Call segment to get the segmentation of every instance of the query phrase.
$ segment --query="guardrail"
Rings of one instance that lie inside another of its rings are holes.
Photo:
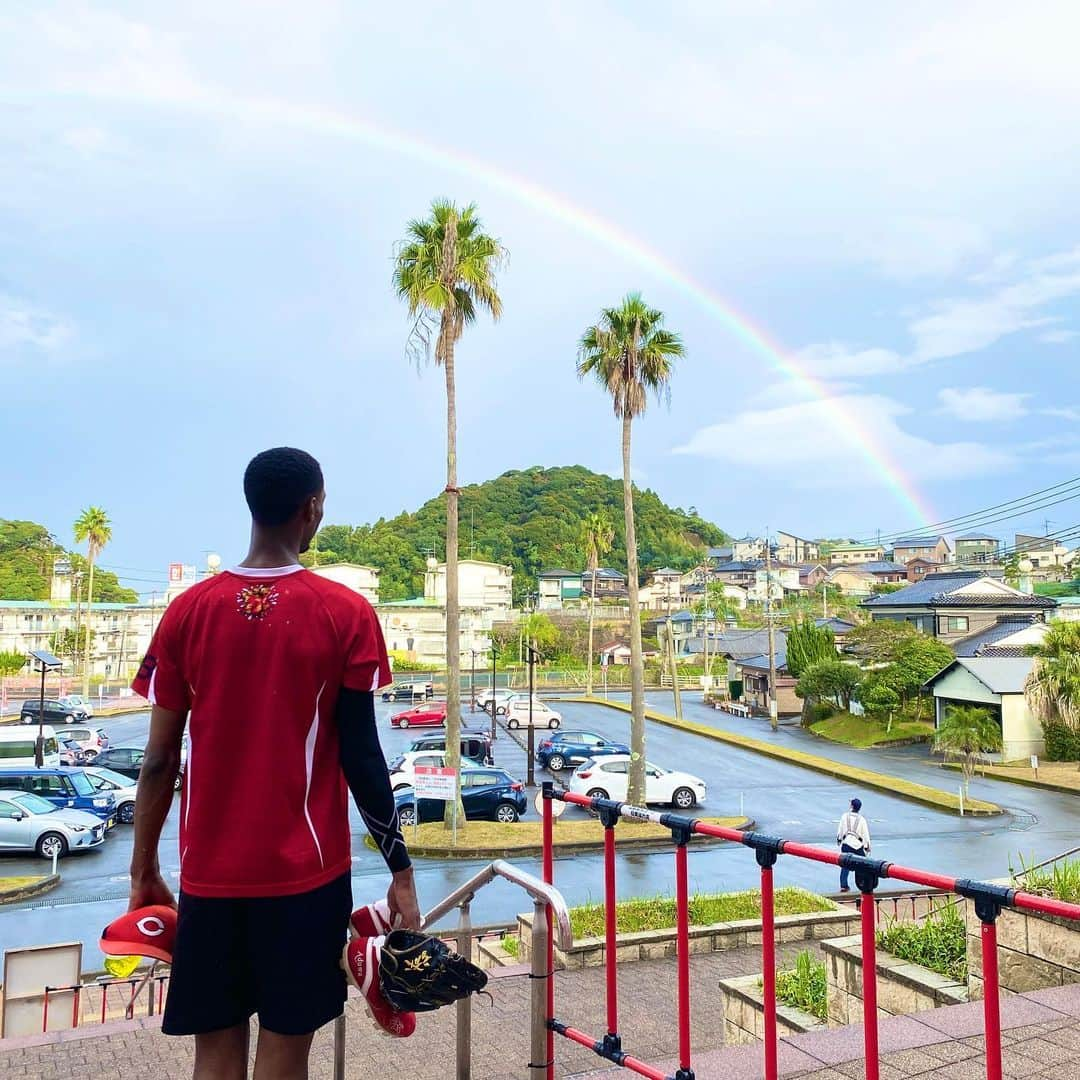
[[[597,813],[604,828],[604,886],[607,1031],[599,1040],[555,1018],[552,941],[547,944],[547,1051],[542,1073],[532,1072],[533,1077],[554,1078],[554,1034],[594,1050],[597,1055],[650,1080],[695,1080],[691,1065],[688,882],[688,847],[695,834],[732,841],[752,849],[759,867],[761,893],[765,1079],[776,1080],[778,1067],[774,882],[773,869],[781,856],[790,856],[852,870],[858,891],[861,926],[865,1063],[867,1080],[880,1080],[876,974],[875,891],[883,878],[893,879],[970,900],[981,925],[986,1077],[990,1080],[1002,1080],[1001,1039],[996,921],[1003,908],[1017,908],[1080,922],[1080,905],[1035,895],[1010,887],[928,872],[877,859],[825,849],[754,832],[742,832],[675,813],[660,812],[612,800],[586,797],[555,789],[550,781],[543,784],[543,879],[550,884],[554,880],[552,800],[575,804]],[[650,822],[670,828],[675,849],[676,896],[678,1069],[672,1078],[624,1052],[618,1022],[615,827],[621,818]]]

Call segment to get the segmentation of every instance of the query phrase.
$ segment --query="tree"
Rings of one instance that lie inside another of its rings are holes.
[[[933,741],[934,749],[943,752],[946,758],[954,758],[960,760],[965,796],[968,791],[970,779],[974,774],[975,766],[985,752],[999,751],[1002,746],[1002,734],[1000,726],[988,709],[982,707],[951,705],[946,710]]]
[[[91,506],[84,510],[74,524],[74,534],[76,542],[86,542],[89,573],[86,609],[85,662],[83,676],[83,696],[88,698],[90,681],[90,649],[91,639],[90,630],[94,585],[95,560],[101,551],[111,539],[111,523],[105,511],[98,506]]]
[[[429,218],[413,220],[407,225],[407,237],[397,252],[393,280],[398,297],[405,301],[413,325],[407,350],[420,361],[433,355],[436,364],[444,368],[447,412],[446,549],[446,644],[448,679],[446,726],[447,765],[457,770],[457,795],[454,805],[447,801],[446,820],[448,827],[460,801],[460,619],[458,565],[458,513],[455,348],[466,327],[474,322],[480,309],[486,310],[495,321],[501,316],[502,302],[496,288],[496,273],[506,253],[497,239],[485,234],[473,203],[459,209],[452,201],[434,200]]]
[[[879,665],[896,662],[901,644],[920,635],[919,631],[910,623],[893,620],[876,620],[859,625],[847,635],[846,648],[861,659],[870,664]]]
[[[87,630],[85,624],[75,628],[67,628],[54,632],[50,637],[50,649],[58,658],[75,661],[81,653],[85,652]],[[96,634],[91,630],[91,645]]]
[[[811,665],[820,661],[836,659],[837,654],[833,632],[827,627],[818,627],[812,620],[804,618],[795,624],[788,632],[786,644],[786,665],[790,674],[797,679]]]
[[[870,677],[863,680],[858,691],[858,698],[866,713],[876,719],[886,718],[886,733],[890,732],[894,713],[900,707],[900,696],[888,683],[878,678]]]
[[[0,653],[0,676],[8,676],[18,674],[26,665],[28,658],[26,653],[14,651],[5,651]]]
[[[663,327],[663,313],[646,305],[638,293],[627,294],[620,306],[603,310],[599,322],[585,331],[580,342],[577,370],[580,379],[592,375],[611,396],[615,415],[622,423],[623,502],[629,600],[631,667],[631,761],[628,779],[628,800],[634,805],[645,805],[645,703],[639,596],[639,572],[631,472],[631,436],[633,420],[644,412],[650,391],[658,397],[668,395],[674,360],[686,354],[679,335]]]
[[[1043,640],[1039,644],[1028,646],[1025,652],[1036,658],[1026,686],[1026,693],[1033,712],[1040,720],[1044,728],[1057,724],[1065,727],[1075,734],[1080,732],[1080,623],[1055,621],[1049,624]]]
[[[594,628],[596,589],[596,574],[601,560],[610,551],[615,535],[610,519],[602,511],[594,511],[587,516],[582,525],[582,543],[585,550],[586,560],[591,579],[588,632],[587,680],[586,693],[590,697],[593,692]]]
[[[799,698],[827,699],[832,701],[837,707],[846,711],[850,710],[852,698],[860,684],[861,676],[860,670],[849,663],[836,659],[818,661],[807,668],[797,682],[795,690]]]

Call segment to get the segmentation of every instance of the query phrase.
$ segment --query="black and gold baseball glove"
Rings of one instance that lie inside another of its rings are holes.
[[[408,930],[398,929],[388,934],[381,950],[379,976],[383,995],[392,1006],[400,1011],[422,1012],[435,1010],[483,989],[488,981],[485,972],[453,951],[441,940]]]

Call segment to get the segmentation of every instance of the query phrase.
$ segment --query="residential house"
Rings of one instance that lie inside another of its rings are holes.
[[[952,553],[952,546],[944,536],[930,537],[922,537],[907,537],[896,540],[893,544],[893,561],[906,564],[912,559],[920,558],[925,559],[938,563],[944,563],[950,560]]]
[[[628,666],[631,661],[631,650],[628,641],[615,640],[607,643],[598,650],[601,664],[605,663],[617,666]],[[643,649],[643,657],[645,661],[654,660],[659,654],[655,649]]]
[[[1020,560],[1028,559],[1033,565],[1032,579],[1036,581],[1050,581],[1064,578],[1069,567],[1076,564],[1077,551],[1069,549],[1057,539],[1016,533],[1014,548],[1016,554]]]
[[[908,560],[905,566],[907,580],[911,583],[920,581],[928,575],[933,573],[940,568],[941,564],[933,560],[920,557]]]
[[[828,574],[827,583],[830,587],[838,588],[843,595],[854,597],[868,597],[873,595],[874,587],[877,581],[874,575],[862,569],[861,565],[856,564],[849,566],[843,566],[835,568]]]
[[[780,561],[788,563],[814,563],[819,559],[820,555],[819,545],[813,541],[783,532],[778,532],[776,539],[776,556]]]
[[[799,566],[774,563],[771,568],[759,567],[755,573],[754,583],[747,592],[748,600],[762,604],[768,596],[775,600],[779,600],[787,596],[804,594],[807,588],[801,581]]]
[[[441,665],[446,664],[446,600],[425,596],[399,601],[380,602],[375,610],[381,624],[388,651],[405,653],[408,659],[428,664]],[[487,655],[491,648],[492,611],[487,609],[462,603],[460,611],[460,654],[466,664],[471,658],[471,652]]]
[[[849,565],[883,560],[885,554],[884,549],[880,544],[858,543],[835,544],[828,553],[828,561],[830,565]]]
[[[742,660],[736,664],[736,678],[742,681],[743,687],[742,700],[752,708],[767,714],[769,709],[769,659],[767,653]],[[786,650],[778,648],[775,654],[775,694],[778,716],[799,715],[802,710],[802,701],[795,693],[796,680],[788,671],[786,665]]]
[[[626,576],[617,570],[601,567],[595,572],[595,593],[598,601],[619,599],[624,601],[628,596]],[[591,571],[586,570],[582,575],[582,588],[586,595],[592,595],[592,584],[594,576]]]
[[[843,647],[846,643],[848,635],[856,628],[856,624],[836,617],[815,619],[815,627],[826,627],[832,631],[838,652],[843,650]]]
[[[683,572],[666,567],[655,571],[651,574],[648,584],[651,588],[652,606],[659,610],[669,610],[679,607],[683,599],[682,584]]]
[[[858,568],[861,572],[868,573],[873,576],[877,583],[898,583],[907,581],[907,570],[905,566],[888,560],[861,563]]]
[[[953,651],[957,657],[1023,657],[1028,647],[1042,643],[1049,625],[1026,614],[999,616],[995,623],[952,644]]]
[[[765,540],[748,535],[742,538],[731,541],[731,560],[737,562],[765,558]]]
[[[931,575],[896,592],[873,597],[862,602],[862,606],[876,622],[884,619],[910,622],[919,629],[950,645],[995,624],[1001,616],[1025,614],[1041,622],[1056,608],[1056,601],[1048,597],[1026,594],[979,571],[957,571]]]
[[[804,564],[799,566],[799,572],[800,582],[806,589],[811,590],[816,589],[823,581],[827,579],[829,571],[822,563],[815,563],[813,564]]]
[[[718,565],[710,571],[710,580],[718,581],[726,585],[736,585],[746,589],[752,588],[756,583],[758,571],[764,568],[764,561],[760,560],[738,561],[732,561]]]
[[[335,581],[360,594],[373,604],[377,604],[379,600],[379,585],[380,571],[376,568],[360,564],[336,563],[311,568],[313,573],[330,580]]]
[[[576,605],[583,599],[588,600],[588,594],[583,591],[583,576],[581,572],[564,569],[543,570],[538,576],[538,608],[542,610],[561,610],[568,601]]]
[[[508,617],[512,607],[512,568],[507,565],[472,559],[461,559],[459,563],[459,601],[463,608],[470,607],[488,612],[493,620],[500,620]],[[446,565],[429,558],[425,578],[424,596],[446,604]]]
[[[1000,757],[1004,760],[1026,759],[1030,755],[1044,753],[1045,747],[1041,725],[1033,715],[1026,697],[1025,688],[1034,660],[1030,657],[996,657],[976,656],[959,658],[928,681],[925,687],[933,694],[935,705],[935,726],[940,726],[950,706],[977,706],[987,709],[1001,727],[1003,747]]]
[[[999,548],[999,542],[997,538],[988,534],[980,532],[968,532],[955,538],[955,561],[959,564],[993,563],[997,561]]]
[[[734,557],[733,550],[729,544],[724,546],[712,547],[708,548],[706,554],[707,559],[710,565],[715,565],[732,561]]]

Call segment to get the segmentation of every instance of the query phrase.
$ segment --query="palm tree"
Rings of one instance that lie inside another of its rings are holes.
[[[1025,651],[1036,658],[1025,690],[1032,709],[1043,724],[1057,721],[1076,731],[1080,731],[1080,623],[1054,621],[1049,624],[1042,642],[1028,647]]]
[[[104,509],[96,506],[90,506],[83,511],[73,524],[75,542],[86,542],[89,571],[85,625],[85,656],[82,693],[85,698],[89,696],[91,631],[91,616],[93,595],[95,560],[103,548],[111,539],[111,523]]]
[[[503,305],[496,289],[496,273],[506,254],[499,241],[484,232],[473,203],[461,208],[447,200],[434,200],[429,217],[408,222],[407,235],[396,254],[393,282],[398,297],[406,302],[410,318],[414,320],[406,349],[418,362],[430,358],[434,343],[434,361],[444,369],[447,409],[446,554],[446,645],[448,677],[446,728],[446,763],[457,770],[458,801],[460,805],[460,626],[458,560],[458,513],[455,348],[466,326],[474,322],[480,309],[486,309],[495,321],[500,317]],[[448,801],[446,819],[448,826],[455,808]]]
[[[631,803],[643,806],[645,797],[644,669],[642,655],[638,568],[631,474],[631,435],[633,419],[644,412],[650,390],[658,397],[668,395],[673,361],[686,353],[678,334],[664,328],[662,311],[649,308],[638,293],[629,293],[618,308],[603,309],[599,322],[585,331],[579,346],[578,374],[581,379],[591,374],[612,397],[615,416],[622,420],[622,457],[625,528],[629,601],[631,663],[631,763],[628,781],[628,798]]]
[[[946,708],[944,716],[935,734],[933,744],[935,750],[943,751],[946,758],[952,757],[960,760],[965,796],[976,765],[985,751],[996,752],[1002,748],[1002,732],[999,723],[986,708],[975,706],[965,706],[951,705]]]
[[[589,514],[582,523],[581,536],[591,580],[591,590],[589,612],[587,673],[587,695],[591,696],[593,692],[594,625],[596,586],[596,577],[600,561],[611,549],[615,533],[609,518],[601,511],[596,511]]]

